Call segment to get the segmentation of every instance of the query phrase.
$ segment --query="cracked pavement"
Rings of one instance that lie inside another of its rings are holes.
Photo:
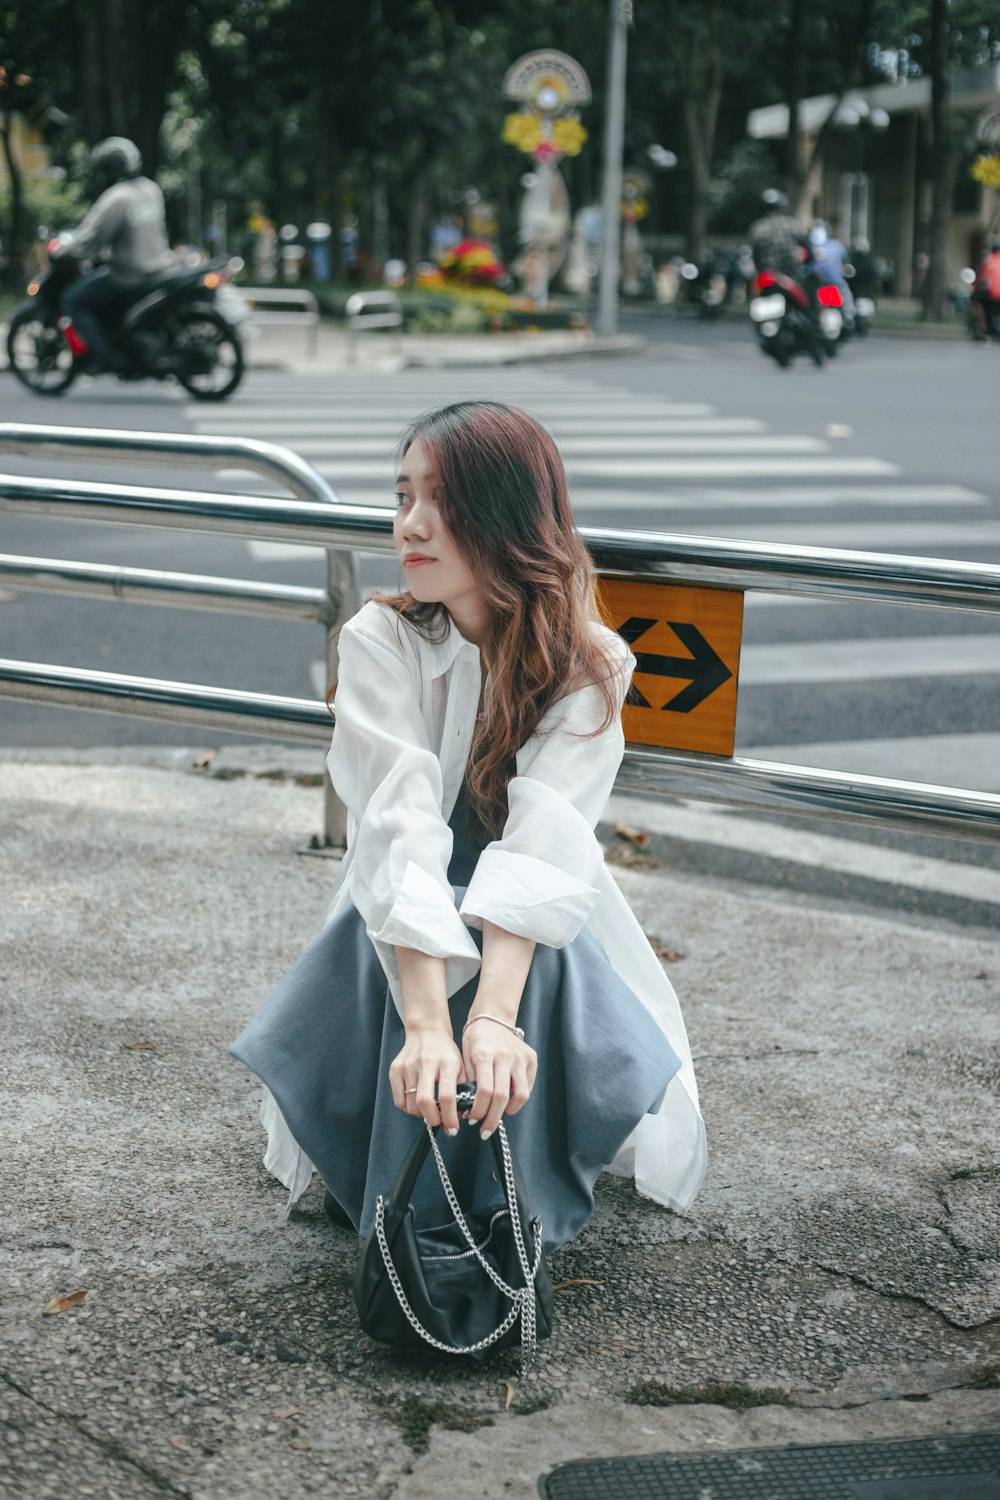
[[[446,1484],[450,1498],[535,1495],[539,1474],[558,1460],[602,1455],[1000,1428],[1000,952],[995,933],[902,921],[791,893],[664,870],[615,869],[649,936],[684,955],[667,966],[686,1009],[709,1132],[711,1177],[686,1220],[638,1197],[626,1180],[603,1178],[592,1223],[552,1261],[553,1280],[597,1282],[557,1293],[556,1330],[529,1379],[517,1380],[512,1355],[478,1366],[378,1349],[359,1333],[350,1296],[354,1241],[327,1223],[316,1183],[286,1221],[283,1190],[263,1171],[254,1082],[223,1050],[320,925],[333,872],[328,861],[295,856],[320,819],[315,789],[257,775],[290,753],[269,749],[230,780],[184,770],[192,756],[173,751],[158,764],[0,764],[0,1008],[4,1031],[3,1290],[0,1305],[0,1493],[20,1497],[187,1495],[204,1499],[328,1493],[422,1500]],[[693,1394],[712,1382],[728,1388],[730,1404],[643,1405],[655,1385]],[[85,1289],[80,1305],[43,1318],[50,1297]]]

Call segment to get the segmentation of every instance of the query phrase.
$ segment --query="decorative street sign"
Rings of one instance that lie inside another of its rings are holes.
[[[627,742],[729,756],[733,755],[744,595],[734,591],[604,578],[599,588],[608,621],[628,643],[637,661],[632,690],[622,714]]]
[[[578,117],[578,106],[591,100],[590,82],[581,66],[567,54],[549,49],[526,53],[511,66],[504,79],[505,96],[521,102],[521,110],[505,117],[503,139],[533,159],[536,169],[521,180],[527,189],[521,211],[519,236],[524,249],[518,274],[522,276],[526,290],[540,310],[547,306],[549,283],[565,257],[570,222],[569,201],[557,165],[564,155],[577,156],[588,136]]]

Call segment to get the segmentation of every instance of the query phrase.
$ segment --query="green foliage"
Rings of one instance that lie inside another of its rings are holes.
[[[80,185],[68,178],[63,179],[28,177],[23,179],[23,195],[22,210],[26,240],[42,239],[57,229],[75,226],[83,216],[88,206],[88,199]],[[11,193],[8,184],[0,193],[0,222],[8,222]]]

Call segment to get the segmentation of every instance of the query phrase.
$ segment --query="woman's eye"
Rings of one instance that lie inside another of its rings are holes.
[[[395,492],[395,501],[397,508],[401,508],[409,502],[410,497],[406,494],[402,492]]]

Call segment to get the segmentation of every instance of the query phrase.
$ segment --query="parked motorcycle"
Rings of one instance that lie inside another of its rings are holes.
[[[175,378],[195,399],[221,401],[235,391],[245,373],[240,327],[251,317],[250,307],[227,279],[233,264],[225,257],[198,265],[178,264],[124,294],[122,309],[107,327],[123,366],[116,374],[123,380]],[[69,252],[52,259],[53,249],[71,241],[71,236],[58,236],[48,243],[49,264],[28,286],[28,300],[17,307],[10,318],[7,345],[10,366],[22,383],[37,394],[52,396],[64,393],[78,376],[94,369],[94,356],[61,308],[63,291],[81,273],[81,265]]]
[[[818,316],[814,316],[810,303],[810,291],[794,278],[777,272],[761,271],[756,278],[755,293],[750,302],[750,312],[762,350],[782,368],[786,368],[797,354],[807,354],[819,368],[826,357],[832,357],[843,328],[843,296],[834,285],[819,285],[814,292],[818,305]]]
[[[725,274],[718,268],[714,257],[707,255],[701,265],[688,261],[680,266],[681,290],[682,302],[695,308],[697,317],[702,320],[713,321],[720,316],[729,298],[729,286]]]

